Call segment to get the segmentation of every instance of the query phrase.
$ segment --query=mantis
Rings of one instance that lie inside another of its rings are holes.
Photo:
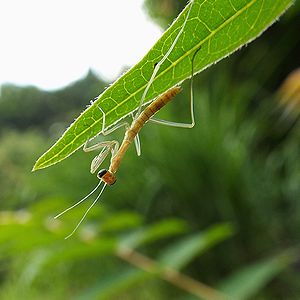
[[[92,191],[79,201],[56,216],[55,219],[72,209],[87,199],[97,190],[101,187],[99,194],[88,208],[74,229],[65,239],[71,237],[81,224],[89,212],[99,199],[103,193],[106,186],[112,186],[116,181],[116,174],[123,159],[131,143],[134,142],[136,148],[137,156],[141,155],[141,149],[139,137],[139,132],[147,122],[152,122],[158,124],[174,127],[187,128],[191,128],[195,126],[194,109],[193,80],[194,70],[194,59],[201,47],[195,51],[191,60],[190,100],[190,105],[191,123],[185,123],[173,122],[154,118],[153,116],[159,111],[177,95],[181,91],[181,87],[175,86],[171,88],[153,101],[143,111],[142,109],[146,95],[162,63],[166,60],[173,49],[177,41],[183,32],[189,16],[193,4],[192,0],[183,25],[177,35],[167,52],[159,62],[154,65],[154,69],[151,77],[145,89],[138,107],[136,114],[132,114],[133,120],[131,124],[125,121],[120,122],[112,128],[106,129],[105,124],[105,112],[98,106],[102,114],[103,120],[101,133],[105,136],[122,127],[126,129],[123,141],[120,146],[118,141],[114,140],[110,141],[103,141],[94,145],[88,146],[89,140],[84,144],[83,150],[87,152],[101,149],[100,153],[92,160],[90,170],[93,175],[96,172],[107,156],[111,153],[111,158],[109,168],[100,170],[97,174],[99,181],[97,185]]]

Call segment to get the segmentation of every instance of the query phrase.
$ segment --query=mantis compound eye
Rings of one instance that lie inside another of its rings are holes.
[[[108,169],[103,169],[98,172],[97,177],[106,184],[108,185],[112,185],[116,182],[116,178],[114,174],[115,173],[111,173],[113,172],[106,170]]]
[[[103,169],[99,171],[97,175],[98,178],[101,179],[102,179],[102,177],[109,171],[107,169]]]

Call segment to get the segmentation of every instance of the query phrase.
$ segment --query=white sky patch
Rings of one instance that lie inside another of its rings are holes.
[[[151,22],[142,8],[143,0],[112,0],[108,1],[96,0],[25,0],[1,0],[0,5],[1,16],[0,21],[0,84],[7,82],[23,85],[31,84],[46,89],[54,89],[62,87],[84,76],[90,68],[97,72],[104,79],[110,81],[119,75],[124,66],[131,66],[138,62],[147,52],[163,33],[158,26]]]

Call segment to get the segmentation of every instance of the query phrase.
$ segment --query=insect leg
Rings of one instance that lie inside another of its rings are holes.
[[[141,155],[141,147],[140,142],[139,135],[137,134],[134,139],[135,146],[138,157],[139,156]]]
[[[102,123],[102,129],[100,133],[101,133],[105,136],[108,135],[113,132],[119,128],[123,127],[123,126],[127,127],[129,126],[128,122],[124,121],[125,122],[121,122],[112,127],[108,129],[104,128],[106,127],[106,114],[97,104],[98,109],[101,111],[102,115],[103,122]]]
[[[185,123],[175,122],[164,120],[152,118],[151,117],[149,121],[150,121],[157,124],[169,126],[173,127],[188,128],[193,128],[195,124],[194,109],[194,93],[193,88],[194,68],[194,60],[196,55],[199,51],[201,49],[201,45],[194,53],[191,60],[191,71],[190,90],[190,109],[191,119],[191,123]]]
[[[112,153],[113,151],[113,149],[118,149],[119,143],[115,140],[111,141],[104,141],[91,146],[88,146],[86,142],[83,148],[84,152],[88,152],[96,150],[103,148],[99,154],[92,160],[91,165],[90,172],[93,174],[99,167],[105,159],[111,150]]]
[[[103,148],[101,152],[92,160],[91,165],[90,172],[93,174],[98,169],[109,153],[110,151],[113,157],[117,151],[119,146],[119,143],[116,141],[112,141],[110,145]]]
[[[116,143],[118,142],[116,141],[103,141],[93,145],[89,146],[87,145],[89,141],[87,141],[84,145],[83,149],[85,152],[89,152],[103,148],[111,146],[111,144]]]
[[[99,167],[105,159],[109,153],[110,151],[112,155],[112,158],[117,152],[119,147],[119,143],[115,140],[111,141],[103,141],[90,146],[87,144],[91,141],[89,140],[88,139],[84,145],[83,150],[86,152],[88,152],[96,150],[103,148],[99,154],[92,160],[91,165],[90,172],[93,174]],[[117,129],[124,126],[128,129],[129,125],[127,122],[122,122],[111,128],[107,129],[105,129],[105,114],[103,110],[98,106],[98,107],[101,111],[103,115],[103,122],[102,129],[101,133],[104,135],[108,135]]]
[[[141,146],[139,136],[139,134],[137,134],[134,139],[134,142],[137,154],[139,157],[141,154]],[[135,118],[135,117],[133,113],[131,115],[134,122]],[[126,129],[128,129],[127,127]]]
[[[192,7],[194,3],[194,0],[191,0],[190,2],[190,6],[183,24],[181,28],[170,47],[166,53],[158,63],[156,63],[152,74],[150,79],[145,89],[141,98],[139,106],[137,112],[135,116],[135,120],[140,114],[145,100],[146,94],[147,94],[149,89],[155,78],[155,77],[161,66],[168,57],[172,51],[176,44],[179,38],[182,34],[184,30],[191,11]]]
[[[188,128],[193,128],[195,124],[195,122],[187,123],[175,122],[159,119],[150,118],[152,119],[148,120],[156,124],[169,126],[171,127]]]

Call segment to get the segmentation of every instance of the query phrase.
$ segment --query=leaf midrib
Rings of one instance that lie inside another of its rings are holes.
[[[252,0],[243,7],[235,12],[233,15],[218,27],[214,30],[205,38],[202,41],[186,52],[178,59],[172,63],[163,71],[159,74],[157,75],[156,79],[160,78],[164,74],[171,69],[171,67],[175,66],[182,60],[188,56],[194,51],[196,50],[203,44],[217,33],[224,27],[259,0]],[[87,131],[91,129],[99,122],[104,118],[102,117],[97,120],[91,125],[76,136],[74,140],[70,143],[66,144],[57,154],[53,156],[42,164],[41,163],[41,167],[56,157],[69,146],[71,145]],[[127,102],[128,101],[147,86],[147,84],[145,84],[133,93],[129,97],[124,99],[123,101],[119,103],[112,109],[107,112],[106,115],[107,116],[110,114],[120,106]],[[120,120],[117,120],[117,121],[109,125],[108,127],[113,125],[114,124]],[[74,151],[75,151],[81,147],[82,145],[78,146]]]

